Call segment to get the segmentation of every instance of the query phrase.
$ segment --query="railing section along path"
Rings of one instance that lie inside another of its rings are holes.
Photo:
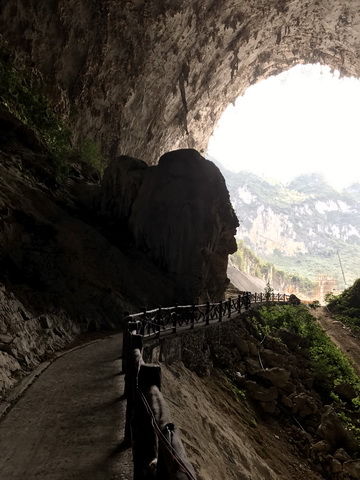
[[[236,297],[232,297],[227,300],[214,303],[207,302],[199,305],[194,304],[168,307],[164,308],[160,307],[150,310],[144,308],[142,312],[127,315],[127,321],[131,322],[138,321],[137,333],[145,337],[158,336],[171,333],[175,333],[180,329],[188,327],[192,329],[196,326],[205,326],[217,322],[221,322],[248,309],[252,304],[259,305],[269,302],[284,303],[291,301],[291,295],[283,294],[268,294],[260,293],[242,292]]]
[[[221,322],[235,314],[240,314],[242,309],[248,309],[252,303],[276,302],[288,302],[290,296],[277,294],[267,295],[243,292],[236,298],[230,298],[224,302],[186,305],[155,309],[127,316],[128,329],[123,338],[123,370],[125,374],[125,395],[127,399],[126,419],[124,439],[124,444],[128,446],[132,445],[134,468],[134,475],[133,480],[145,480],[152,478],[163,480],[196,480],[196,474],[186,455],[178,430],[172,421],[168,406],[161,392],[161,375],[160,366],[145,364],[142,355],[143,341],[151,337],[175,333],[180,329],[192,329],[196,326],[205,326],[215,322]]]

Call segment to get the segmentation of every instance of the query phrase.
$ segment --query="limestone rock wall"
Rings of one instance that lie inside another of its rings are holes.
[[[177,288],[177,301],[183,303],[203,299],[217,300],[223,297],[227,283],[226,271],[228,255],[236,250],[235,234],[238,222],[231,205],[225,182],[218,168],[211,162],[203,158],[196,150],[184,149],[167,153],[161,157],[158,165],[144,169],[141,161],[121,157],[110,163],[102,183],[101,203],[104,209],[117,217],[120,223],[128,219],[128,226],[137,248],[142,250],[176,281]]]
[[[263,0],[246,1],[182,0],[126,0],[76,1],[66,0],[39,2],[35,0],[3,0],[0,7],[0,42],[14,49],[17,61],[38,72],[47,86],[48,96],[73,127],[75,141],[87,136],[102,143],[104,153],[111,155],[124,154],[146,159],[153,164],[162,153],[180,147],[194,147],[201,151],[205,145],[223,109],[250,85],[274,73],[279,73],[297,63],[325,63],[340,70],[342,74],[359,76],[360,20],[360,5],[352,0],[330,0],[310,1],[278,0],[270,2]]]

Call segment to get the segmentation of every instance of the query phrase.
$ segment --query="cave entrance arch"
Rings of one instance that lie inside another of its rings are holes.
[[[310,173],[320,173],[337,191],[360,180],[360,173],[357,169],[357,113],[360,108],[360,80],[353,78],[340,78],[340,73],[320,64],[296,65],[285,72],[262,81],[250,87],[235,103],[228,106],[223,113],[208,144],[207,157],[218,161],[226,168],[235,172],[247,170],[264,177],[287,183],[297,176]]]

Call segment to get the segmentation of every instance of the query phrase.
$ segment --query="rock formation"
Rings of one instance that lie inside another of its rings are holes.
[[[3,35],[0,41],[14,48],[17,60],[37,71],[46,84],[48,96],[74,127],[74,140],[88,137],[101,142],[105,154],[127,154],[154,163],[162,153],[176,148],[193,147],[200,151],[204,148],[217,120],[227,105],[244,92],[247,87],[273,74],[279,73],[298,63],[322,63],[337,69],[344,75],[359,76],[360,12],[358,3],[351,0],[306,1],[275,0],[235,1],[195,0],[190,3],[184,0],[133,0],[125,1],[103,0],[99,2],[61,0],[41,2],[34,0],[4,0],[1,5],[0,28]]]
[[[191,149],[185,149],[167,153],[161,157],[158,165],[144,170],[144,162],[122,157],[111,162],[104,176],[102,187],[101,202],[105,211],[109,211],[121,221],[128,220],[130,231],[138,248],[147,252],[149,257],[176,280],[178,302],[183,303],[200,299],[205,300],[209,299],[216,300],[222,298],[227,284],[226,270],[228,255],[236,250],[235,234],[238,222],[230,203],[229,196],[224,180],[219,170],[213,163],[206,160],[196,151]]]

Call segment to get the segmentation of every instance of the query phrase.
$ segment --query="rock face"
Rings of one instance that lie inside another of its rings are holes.
[[[1,5],[0,28],[8,44],[15,49],[17,59],[39,71],[46,83],[49,97],[70,120],[74,128],[74,138],[89,137],[101,142],[105,153],[131,155],[154,163],[162,153],[177,148],[194,147],[201,151],[206,145],[215,123],[227,105],[252,84],[273,74],[279,73],[298,63],[323,63],[340,70],[343,75],[359,76],[360,13],[358,3],[351,0],[335,0],[307,2],[284,0],[269,2],[262,0],[247,1],[181,0],[134,0],[126,1],[105,0],[98,2],[64,0],[40,2],[33,0],[4,0]]]
[[[176,281],[178,302],[186,302],[211,299],[215,300],[223,298],[227,282],[226,271],[228,255],[236,250],[235,234],[238,222],[230,203],[229,196],[224,180],[219,170],[213,163],[206,160],[196,151],[191,149],[185,149],[167,153],[161,157],[158,165],[144,170],[144,162],[122,157],[111,163],[104,176],[101,195],[102,203],[121,220],[127,220],[137,248],[142,249]]]
[[[237,387],[246,394],[249,404],[268,420],[269,415],[273,415],[289,435],[289,441],[299,454],[305,458],[313,470],[319,473],[322,478],[337,480],[349,479],[354,480],[359,478],[359,459],[351,457],[358,448],[352,434],[345,429],[333,406],[326,405],[319,392],[310,381],[311,362],[304,353],[307,347],[284,342],[270,335],[263,337],[253,326],[256,311],[251,311],[239,318],[220,324],[194,330],[190,333],[184,332],[172,337],[162,337],[158,340],[146,343],[144,349],[144,359],[148,362],[161,361],[171,366],[180,361],[189,369],[202,377],[214,376],[214,370],[225,372],[227,377],[232,380],[232,388]]]

